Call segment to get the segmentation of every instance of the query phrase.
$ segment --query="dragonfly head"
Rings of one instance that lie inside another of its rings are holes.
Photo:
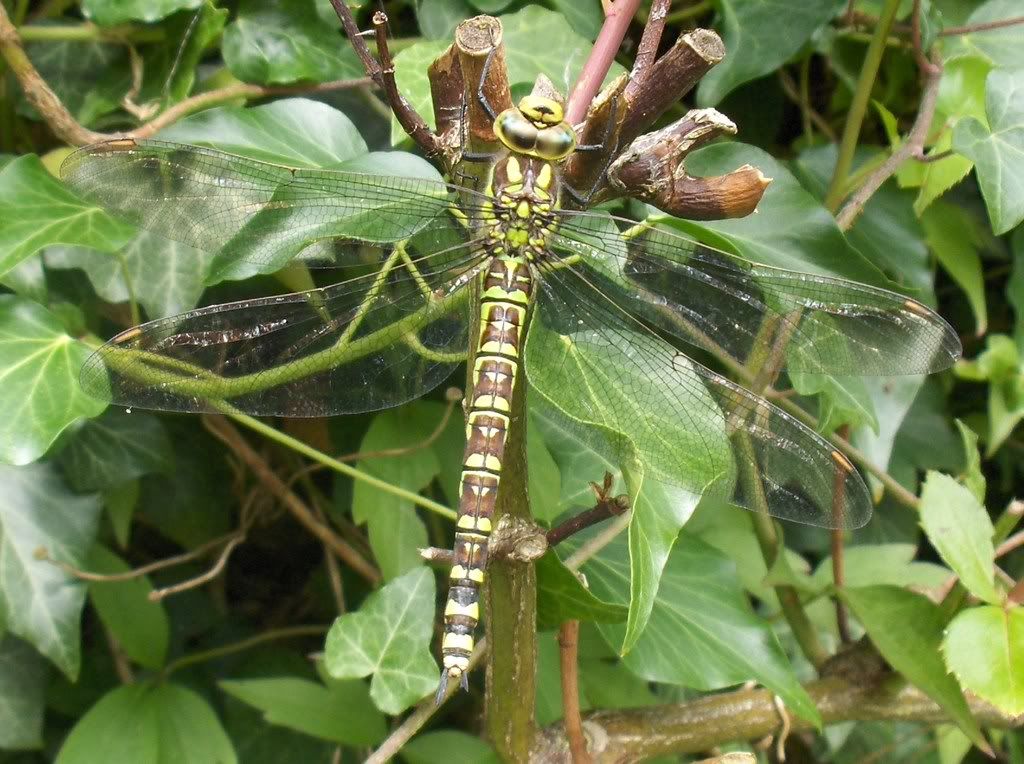
[[[536,157],[546,161],[555,162],[563,160],[575,150],[576,144],[575,132],[565,119],[561,103],[546,97],[529,95],[522,98],[517,106],[501,112],[495,119],[493,130],[498,139],[511,151]]]

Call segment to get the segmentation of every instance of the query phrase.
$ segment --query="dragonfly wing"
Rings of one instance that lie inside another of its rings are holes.
[[[386,250],[383,264],[372,273],[317,290],[217,305],[146,323],[122,333],[100,348],[87,362],[81,373],[82,388],[95,396],[126,406],[187,412],[224,410],[225,406],[254,415],[321,416],[383,409],[417,398],[442,382],[465,357],[468,344],[466,279],[449,284],[460,273],[471,272],[483,257],[481,252],[463,250],[455,261],[441,253],[416,261],[404,259],[400,250]]]
[[[133,223],[165,237],[217,254],[213,267],[214,277],[239,278],[258,272],[274,272],[300,253],[310,265],[346,266],[358,259],[358,249],[352,242],[395,242],[428,228],[451,227],[454,222],[444,213],[451,208],[452,193],[447,185],[440,180],[379,176],[334,170],[293,168],[258,161],[207,148],[150,140],[119,139],[83,148],[70,155],[61,166],[61,178],[83,196]]]
[[[672,232],[593,213],[564,213],[553,246],[563,257],[574,253],[585,259],[599,281],[624,286],[617,296],[649,323],[715,355],[744,363],[759,334],[770,344],[785,338],[784,367],[796,371],[865,376],[885,376],[929,373],[950,367],[961,354],[960,341],[951,326],[928,306],[894,292],[838,278],[791,271],[753,263]],[[623,235],[619,228],[632,225]]]
[[[833,528],[860,527],[870,518],[871,501],[864,483],[849,461],[822,437],[776,407],[686,357],[629,314],[606,293],[593,288],[586,264],[565,267],[545,266],[526,347],[526,368],[532,394],[540,393],[563,416],[566,426],[622,464],[638,459],[651,479],[679,486],[700,495],[715,494],[742,506],[800,523]]]

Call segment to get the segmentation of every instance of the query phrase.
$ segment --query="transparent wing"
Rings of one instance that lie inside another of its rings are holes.
[[[465,357],[468,344],[466,285],[483,257],[472,242],[450,251],[436,252],[417,261],[408,257],[405,248],[378,248],[382,261],[371,273],[323,289],[212,306],[128,329],[103,346],[86,362],[81,374],[82,387],[90,394],[125,406],[189,412],[221,410],[225,403],[243,412],[256,415],[321,416],[374,410],[394,406],[418,397],[440,384]]]
[[[949,367],[961,355],[960,341],[949,323],[925,305],[900,294],[846,280],[758,265],[677,234],[605,215],[589,213],[563,213],[552,247],[563,258],[577,255],[604,278],[623,287],[616,295],[624,306],[658,328],[696,346],[743,363],[760,332],[769,345],[779,338],[786,338],[785,368],[798,371],[864,376],[932,373]]]
[[[238,278],[257,272],[273,272],[300,254],[309,265],[348,266],[353,262],[352,240],[380,243],[406,239],[427,228],[436,231],[458,224],[450,216],[455,189],[438,180],[381,176],[340,171],[293,168],[252,160],[211,149],[151,140],[120,139],[86,147],[71,154],[61,166],[62,179],[84,197],[99,204],[123,218],[160,235],[218,255],[212,267],[215,277]],[[471,192],[458,190],[463,202]]]
[[[866,487],[853,466],[823,438],[771,404],[687,358],[625,311],[634,301],[629,293],[583,264],[553,267],[543,266],[538,302],[527,340],[526,365],[531,394],[541,394],[570,429],[621,465],[639,459],[649,477],[698,493],[718,495],[741,506],[792,521],[829,528],[859,527],[869,520],[872,505]]]

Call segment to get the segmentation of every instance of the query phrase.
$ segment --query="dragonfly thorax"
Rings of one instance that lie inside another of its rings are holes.
[[[481,220],[494,253],[499,255],[508,254],[512,255],[539,256],[547,245],[548,238],[555,228],[555,219],[551,212],[558,206],[559,186],[558,176],[554,163],[531,157],[512,153],[495,163],[491,178],[489,193],[493,200],[486,207]]]

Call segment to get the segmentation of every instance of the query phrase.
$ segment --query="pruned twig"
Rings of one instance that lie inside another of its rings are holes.
[[[590,485],[596,497],[596,503],[591,509],[578,513],[564,522],[548,531],[546,537],[549,546],[555,546],[571,536],[589,527],[612,517],[621,515],[629,511],[629,498],[627,494],[613,496],[611,492],[614,479],[611,473],[606,472],[601,485],[591,481]]]
[[[563,719],[563,725],[568,741],[573,764],[590,764],[591,758],[588,751],[580,714],[578,671],[579,620],[571,620],[563,623],[558,633]]]

